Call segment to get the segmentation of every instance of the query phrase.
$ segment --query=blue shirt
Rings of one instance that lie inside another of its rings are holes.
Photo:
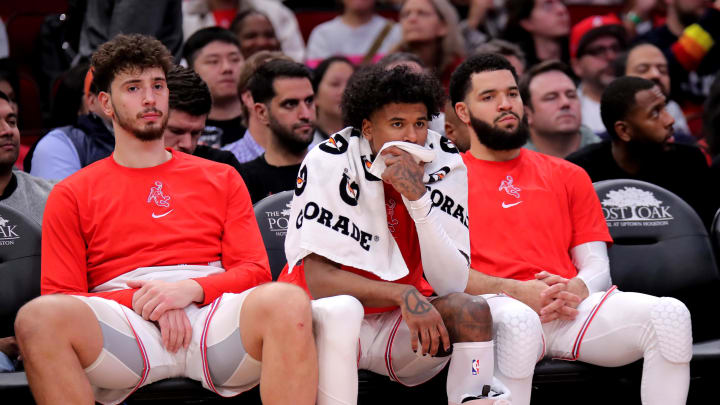
[[[240,163],[244,163],[253,160],[263,154],[265,150],[253,138],[247,129],[244,136],[239,140],[226,145],[221,149],[232,152]]]

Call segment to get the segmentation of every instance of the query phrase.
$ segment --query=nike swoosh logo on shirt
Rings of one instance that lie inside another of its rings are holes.
[[[502,207],[505,208],[509,208],[517,205],[521,203],[522,203],[522,201],[511,204],[507,204],[503,202],[502,203]]]
[[[165,213],[158,215],[154,213],[152,213],[152,217],[155,218],[160,218],[165,216],[169,214],[175,210],[173,209],[171,209],[171,210]]]

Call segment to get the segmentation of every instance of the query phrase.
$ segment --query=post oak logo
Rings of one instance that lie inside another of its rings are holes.
[[[633,187],[627,186],[621,189],[613,190],[608,192],[602,202],[602,210],[608,227],[645,226],[665,226],[669,224],[669,221],[674,219],[670,211],[671,207],[656,198],[652,192]]]
[[[279,237],[285,237],[289,223],[290,213],[290,206],[291,202],[288,202],[283,210],[279,211],[267,211],[264,213],[268,224],[268,229],[273,232]]]
[[[0,216],[0,246],[14,245],[16,239],[20,239],[20,235],[17,232],[17,225],[11,225],[8,220]]]

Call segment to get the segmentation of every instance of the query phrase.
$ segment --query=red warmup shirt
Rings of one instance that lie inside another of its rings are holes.
[[[417,288],[419,292],[425,296],[430,296],[434,290],[424,278],[418,237],[414,222],[410,216],[400,194],[390,185],[383,183],[384,187],[388,227],[400,250],[409,271],[408,275],[392,282],[412,285]],[[289,282],[301,286],[310,294],[305,281],[303,264],[294,267],[291,275],[287,273],[288,267],[286,266],[279,277],[279,281]],[[362,276],[372,280],[383,281],[379,277],[369,272],[348,266],[342,266],[342,269]],[[365,314],[385,312],[395,309],[397,307],[387,307],[381,308],[365,307]]]
[[[572,263],[569,252],[571,248],[584,243],[595,241],[612,242],[605,222],[600,203],[589,177],[583,169],[564,160],[527,150],[522,148],[518,158],[503,162],[494,162],[477,159],[467,152],[462,155],[468,171],[469,192],[468,196],[471,251],[471,267],[489,275],[520,280],[533,279],[535,273],[545,270],[566,278],[577,276],[577,270]]]
[[[55,186],[48,198],[43,221],[41,294],[64,293],[108,298],[130,307],[135,289],[95,293],[87,293],[91,289],[116,277],[140,267],[186,264],[203,265],[220,260],[226,272],[195,279],[204,289],[204,302],[200,305],[206,305],[225,292],[240,292],[271,280],[267,257],[246,188],[240,176],[232,167],[168,149],[174,155],[166,163],[150,168],[134,169],[118,165],[111,156],[80,170]]]

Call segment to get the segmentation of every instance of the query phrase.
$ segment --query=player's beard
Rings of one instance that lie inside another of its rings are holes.
[[[293,128],[288,128],[284,126],[279,122],[270,114],[269,117],[269,128],[277,138],[284,149],[285,149],[292,154],[299,155],[305,151],[312,141],[314,131],[310,131],[307,135],[296,133]],[[303,122],[303,124],[313,124],[310,122]]]
[[[526,144],[529,138],[529,131],[526,116],[521,119],[514,113],[509,113],[514,115],[520,120],[515,130],[506,130],[489,124],[475,117],[470,113],[470,123],[479,140],[483,145],[492,150],[502,151],[516,149],[521,147]]]
[[[152,125],[152,121],[143,127],[135,124],[133,120],[126,117],[117,110],[113,104],[113,109],[119,125],[121,127],[132,134],[138,139],[144,142],[151,142],[162,138],[169,117],[170,116],[156,109],[152,108],[144,110],[136,115],[136,120],[142,120],[142,113],[153,112],[160,113],[162,120],[159,125]]]

